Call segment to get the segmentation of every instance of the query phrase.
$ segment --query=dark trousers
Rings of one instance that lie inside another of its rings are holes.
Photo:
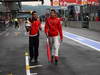
[[[39,43],[39,35],[35,36],[31,37],[33,36],[29,37],[29,47],[30,59],[31,61],[34,57],[34,60],[37,60],[38,59],[39,51],[38,53]]]
[[[15,28],[19,28],[18,22],[15,21]]]

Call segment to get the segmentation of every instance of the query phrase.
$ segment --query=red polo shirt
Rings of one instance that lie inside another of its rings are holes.
[[[30,35],[34,35],[38,34],[41,24],[39,20],[35,20],[37,21],[33,21],[30,28]]]
[[[63,39],[62,30],[62,26],[60,22],[60,19],[56,17],[55,18],[49,17],[46,21],[45,28],[45,32],[48,36],[53,37],[54,36],[58,36],[60,33],[60,39],[62,40]]]

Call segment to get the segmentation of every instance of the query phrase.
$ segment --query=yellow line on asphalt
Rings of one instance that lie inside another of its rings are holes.
[[[20,33],[21,32],[15,32],[15,34],[17,37]]]
[[[14,75],[11,73],[7,74],[10,75]]]

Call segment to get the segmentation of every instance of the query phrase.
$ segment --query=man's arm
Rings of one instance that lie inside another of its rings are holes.
[[[45,31],[47,37],[48,35],[48,20],[46,20],[45,27],[44,31]]]
[[[41,23],[39,19],[39,29],[42,30]]]
[[[58,28],[60,36],[60,40],[62,41],[63,39],[63,35],[62,28],[62,24],[60,23],[60,19],[58,22]]]

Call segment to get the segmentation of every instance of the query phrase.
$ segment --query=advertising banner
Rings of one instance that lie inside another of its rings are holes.
[[[52,6],[59,6],[60,4],[59,0],[52,0],[52,4],[51,2]]]

